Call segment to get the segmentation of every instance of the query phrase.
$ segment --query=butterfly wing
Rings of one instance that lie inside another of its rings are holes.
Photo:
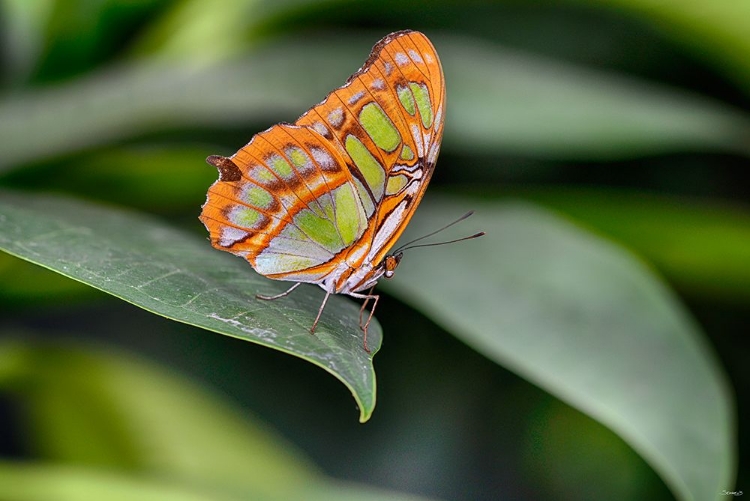
[[[380,263],[406,227],[422,197],[433,173],[442,138],[445,109],[445,84],[441,65],[435,49],[424,34],[413,31],[400,31],[387,36],[376,45],[363,68],[350,77],[345,85],[331,93],[321,104],[308,111],[296,123],[319,131],[332,142],[343,158],[347,159],[347,166],[360,193],[359,182],[366,188],[361,198],[369,223],[364,239],[368,239],[370,244],[365,260],[371,263]]]
[[[388,35],[376,45],[364,66],[322,102],[309,110],[293,124],[280,124],[258,134],[232,157],[209,157],[208,161],[219,168],[220,178],[209,190],[200,219],[210,231],[213,247],[243,256],[260,273],[271,278],[319,283],[342,266],[355,269],[364,263],[379,264],[404,229],[421,198],[434,169],[442,135],[445,97],[443,74],[435,49],[423,34],[411,30]]]

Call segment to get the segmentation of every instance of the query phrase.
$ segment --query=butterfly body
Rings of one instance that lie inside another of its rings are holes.
[[[402,256],[388,254],[415,211],[433,173],[443,131],[445,91],[442,69],[434,47],[423,34],[411,30],[390,34],[375,45],[365,65],[317,105],[308,110],[293,124],[278,124],[254,136],[249,143],[230,157],[211,156],[207,161],[219,169],[220,178],[210,189],[200,218],[210,232],[213,247],[244,257],[259,274],[274,279],[317,284],[329,294],[345,294],[377,302],[377,296],[363,292],[373,287],[382,276],[391,277]]]

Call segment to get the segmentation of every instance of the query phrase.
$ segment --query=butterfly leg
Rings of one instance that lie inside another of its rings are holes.
[[[314,333],[316,327],[321,316],[328,299],[331,294],[330,292],[326,292],[326,295],[320,307],[317,315],[310,330],[311,333]]]
[[[301,282],[295,284],[286,291],[282,293],[272,296],[267,296],[256,294],[256,298],[263,300],[274,300],[286,296],[303,283]],[[328,299],[331,293],[327,292],[325,297],[320,307],[317,315],[310,330],[311,333],[314,333],[316,327],[321,316]]]
[[[266,296],[258,294],[256,294],[256,298],[258,299],[265,300],[274,300],[288,295],[289,294],[299,286],[303,283],[301,282],[295,284],[286,291],[282,293],[272,296]]]
[[[367,295],[361,306],[359,320],[359,325],[362,330],[363,328],[363,314],[368,303],[372,295],[372,291],[374,290],[375,286],[372,286],[367,293]]]
[[[371,293],[374,287],[366,294],[348,293],[353,297],[366,300],[365,301],[360,311],[360,327],[363,331],[364,335],[363,345],[364,349],[367,353],[371,353],[367,343],[367,334],[369,325],[373,317],[379,299],[379,295]],[[362,327],[362,322],[361,320],[365,305],[369,302],[372,298],[373,303],[366,323]]]

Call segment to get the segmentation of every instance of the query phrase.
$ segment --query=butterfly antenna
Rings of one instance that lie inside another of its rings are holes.
[[[412,248],[425,247],[441,245],[477,238],[483,236],[486,232],[480,232],[470,236],[449,241],[416,245],[411,245],[415,243],[423,240],[441,232],[454,225],[466,219],[475,213],[473,210],[468,212],[456,220],[428,234],[410,241],[400,246],[391,253],[396,254]]]
[[[400,249],[399,251],[402,252],[406,250],[423,247],[428,247],[437,246],[454,243],[466,240],[468,240],[480,237],[486,234],[485,232],[479,232],[470,236],[469,236],[447,241],[414,245]]]

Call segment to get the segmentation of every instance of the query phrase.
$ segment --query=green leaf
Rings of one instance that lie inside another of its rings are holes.
[[[445,147],[469,153],[505,151],[535,156],[578,158],[620,158],[660,152],[703,149],[749,153],[750,121],[745,114],[721,103],[642,82],[514,52],[471,40],[435,35],[434,40],[445,66],[449,108],[447,113]],[[252,56],[216,66],[198,68],[165,63],[121,65],[64,85],[18,94],[0,101],[0,144],[4,145],[0,169],[170,128],[190,126],[246,123],[249,117],[271,123],[295,119],[359,68],[379,35],[375,34],[367,38],[347,37],[286,42],[255,52]]]
[[[331,373],[348,387],[360,408],[360,421],[368,420],[375,406],[375,375],[371,360],[381,343],[381,328],[375,321],[369,326],[368,341],[373,353],[365,353],[359,323],[359,307],[351,301],[337,296],[331,298],[314,335],[309,332],[323,298],[323,292],[312,286],[304,286],[289,296],[275,301],[258,301],[255,293],[272,294],[283,291],[291,284],[270,281],[254,273],[248,264],[235,257],[212,249],[208,242],[185,234],[157,221],[135,214],[58,197],[1,191],[0,196],[0,249],[121,298],[140,307],[168,318],[263,345],[304,359]]]
[[[0,344],[0,388],[13,391],[25,412],[25,426],[37,456],[47,462],[68,463],[159,476],[211,486],[222,486],[226,492],[240,492],[247,489],[266,495],[283,493],[309,483],[318,477],[317,469],[289,444],[244,413],[232,408],[220,399],[149,363],[117,352],[55,343],[55,344],[7,342]]]
[[[211,490],[188,483],[181,483],[162,478],[142,477],[121,473],[66,465],[47,465],[0,462],[0,483],[3,487],[3,501],[45,501],[53,499],[57,501],[245,501],[287,501],[291,500],[320,501],[430,501],[422,497],[377,489],[359,485],[333,481],[312,483],[281,495],[272,495],[248,489],[241,494],[228,494],[219,489]]]
[[[13,81],[22,81],[26,80],[43,52],[44,40],[44,27],[50,16],[54,6],[54,0],[41,0],[30,2],[23,0],[4,0],[1,6],[3,18],[5,70]]]
[[[469,40],[434,38],[445,68],[449,108],[446,121],[445,147],[469,153],[501,151],[539,157],[607,160],[677,151],[725,150],[749,156],[750,118],[737,109],[681,90],[650,84],[635,78],[608,73]]]
[[[0,287],[0,304],[6,307],[16,303],[33,302],[35,308],[44,303],[48,304],[53,303],[57,304],[62,300],[70,301],[74,298],[90,298],[95,292],[90,288],[78,282],[72,281],[58,274],[14,257],[4,253],[0,253],[0,284],[12,284],[12,286]]]
[[[44,191],[64,192],[71,195],[125,205],[141,210],[180,215],[195,209],[196,201],[205,199],[207,187],[216,180],[216,170],[201,160],[217,151],[218,147],[152,143],[109,148],[32,168],[19,170],[6,175],[2,182],[8,187]]]
[[[484,355],[515,372],[612,429],[652,466],[680,500],[711,499],[732,483],[735,467],[735,438],[733,398],[726,377],[700,331],[683,307],[647,268],[617,246],[593,236],[540,209],[520,203],[492,203],[433,197],[415,216],[413,234],[441,226],[469,208],[478,210],[467,231],[486,230],[486,237],[456,245],[451,249],[412,251],[402,261],[395,279],[388,283],[388,290],[419,309]]]
[[[26,464],[3,461],[0,465],[0,483],[3,487],[3,496],[6,501],[40,501],[53,499],[60,501],[97,501],[101,500],[116,501],[240,501],[244,497],[225,494],[157,478],[140,478],[118,472],[109,472],[77,466],[63,465]],[[253,493],[252,499],[260,501],[274,501],[280,498]]]
[[[243,42],[253,25],[263,19],[265,13],[259,7],[259,0],[224,0],[220,8],[200,0],[181,0],[174,2],[165,13],[149,25],[135,44],[134,51],[137,55],[149,54],[164,60],[184,59],[193,64],[197,62],[210,62],[239,52],[246,48]]]
[[[182,61],[191,65],[211,63],[244,53],[257,41],[265,36],[274,34],[273,20],[301,14],[326,8],[325,2],[318,0],[224,0],[220,8],[201,0],[180,0],[174,2],[162,15],[148,26],[133,45],[131,52],[141,57],[145,55],[163,61]]]
[[[42,461],[21,463],[0,462],[0,482],[3,500],[11,501],[64,500],[166,500],[181,501],[250,499],[280,501],[291,499],[368,501],[375,500],[416,501],[421,498],[336,481],[324,476],[292,446],[243,410],[233,408],[220,398],[146,361],[111,350],[90,348],[62,343],[32,343],[7,340],[0,344],[0,391],[18,401],[24,412],[24,429],[37,445]]]
[[[512,190],[513,193],[553,208],[571,216],[581,223],[621,242],[649,260],[673,283],[681,290],[694,296],[715,300],[719,298],[731,303],[750,301],[750,211],[747,206],[714,200],[659,196],[621,190],[567,188],[563,189],[542,189]]]
[[[123,2],[119,0],[79,0],[55,1],[43,0],[39,2],[25,2],[33,4],[42,3],[42,8],[36,7],[34,11],[38,25],[33,27],[41,30],[31,32],[31,39],[43,35],[43,45],[38,52],[38,58],[33,67],[33,78],[35,83],[70,78],[87,71],[91,68],[120,57],[123,46],[127,46],[133,35],[163,7],[164,0],[140,0],[129,2]]]
[[[588,0],[587,3],[603,5],[615,8],[620,13],[627,9],[648,20],[660,30],[694,50],[697,56],[716,66],[718,70],[723,71],[743,85],[746,92],[750,91],[750,39],[747,35],[750,31],[750,3],[741,1],[672,0]]]

